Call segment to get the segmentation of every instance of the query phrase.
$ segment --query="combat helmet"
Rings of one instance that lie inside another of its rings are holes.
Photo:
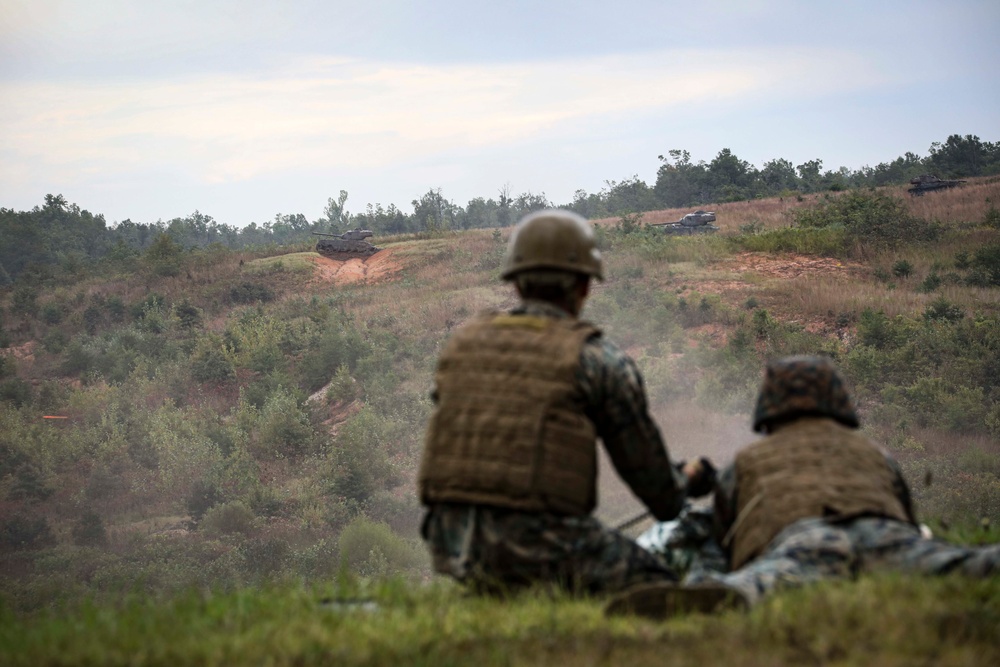
[[[597,248],[593,230],[583,217],[571,211],[559,209],[549,209],[528,214],[516,226],[509,242],[501,275],[504,280],[512,280],[517,273],[542,269],[566,271],[603,279],[601,255]]]
[[[809,415],[830,417],[851,428],[858,428],[859,422],[854,403],[847,390],[844,379],[830,359],[818,356],[792,356],[770,362],[766,368],[764,381],[760,390],[753,420],[754,431],[760,432],[770,422]]]

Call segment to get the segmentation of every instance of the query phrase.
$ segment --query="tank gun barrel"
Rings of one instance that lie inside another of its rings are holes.
[[[326,233],[318,232],[311,232],[311,234],[315,235],[331,237],[341,238],[344,236],[341,234]]]

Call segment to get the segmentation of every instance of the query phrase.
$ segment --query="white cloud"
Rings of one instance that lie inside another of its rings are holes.
[[[825,51],[765,52],[662,51],[644,54],[548,62],[527,62],[498,65],[412,65],[329,58],[305,60],[254,76],[217,74],[165,80],[100,82],[9,82],[0,84],[0,158],[0,178],[11,185],[39,181],[67,184],[96,173],[110,180],[131,170],[182,170],[205,182],[230,182],[293,169],[374,168],[438,152],[572,134],[584,124],[628,121],[631,114],[649,114],[727,102],[766,103],[770,99],[833,94],[882,84],[885,78],[859,55]]]

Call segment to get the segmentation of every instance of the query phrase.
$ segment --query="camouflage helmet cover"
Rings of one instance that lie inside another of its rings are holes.
[[[597,248],[593,230],[583,217],[571,211],[559,209],[549,209],[532,213],[524,217],[515,228],[508,245],[501,277],[505,280],[509,280],[522,271],[545,269],[577,273],[603,279],[601,255]]]
[[[811,415],[830,417],[851,428],[858,428],[859,422],[854,403],[847,389],[844,379],[831,360],[818,356],[793,356],[770,362],[767,366],[763,383],[759,393],[753,421],[754,430],[760,432],[769,421]]]

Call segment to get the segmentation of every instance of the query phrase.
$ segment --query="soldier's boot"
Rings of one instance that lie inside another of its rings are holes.
[[[604,612],[606,616],[616,616],[630,614],[657,619],[664,619],[683,614],[694,613],[717,613],[729,610],[747,610],[750,605],[748,599],[738,590],[720,584],[707,582],[686,586],[665,582],[635,586],[612,598],[606,606]]]

